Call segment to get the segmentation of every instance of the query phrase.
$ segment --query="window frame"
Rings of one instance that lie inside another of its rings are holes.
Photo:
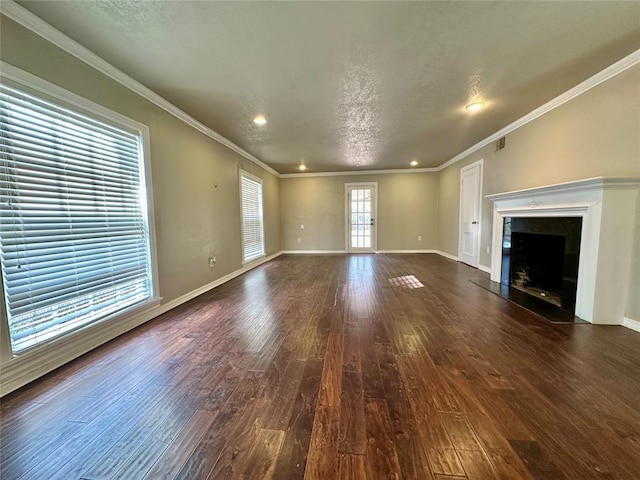
[[[264,184],[263,179],[242,169],[239,169],[239,187],[241,231],[242,263],[243,266],[251,263],[266,256],[266,245],[264,229]],[[242,183],[243,177],[245,177],[259,184],[260,184],[260,194],[261,220],[260,227],[262,252],[249,258],[246,258],[245,249],[245,220],[243,206],[243,190]]]
[[[67,341],[87,330],[91,330],[105,324],[113,324],[135,315],[139,315],[158,306],[162,300],[159,294],[157,251],[151,168],[149,128],[145,125],[31,74],[5,62],[0,62],[0,82],[10,87],[16,88],[49,102],[104,123],[135,132],[139,135],[141,156],[140,161],[141,166],[140,173],[145,190],[146,208],[146,233],[149,246],[149,268],[151,296],[147,299],[91,322],[79,326],[59,335],[23,349],[18,352],[13,352],[4,296],[4,283],[0,277],[0,348],[2,352],[1,358],[3,362],[23,357],[30,358],[38,355],[41,350],[49,349],[51,345]]]

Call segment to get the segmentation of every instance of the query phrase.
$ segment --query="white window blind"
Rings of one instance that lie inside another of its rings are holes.
[[[1,131],[0,184],[0,257],[6,309],[13,352],[19,351],[115,313],[151,298],[153,293],[140,132],[126,130],[74,112],[6,85],[0,85],[0,127]]]
[[[260,180],[244,172],[241,172],[241,190],[242,224],[243,260],[247,262],[264,255],[263,213],[262,184]]]

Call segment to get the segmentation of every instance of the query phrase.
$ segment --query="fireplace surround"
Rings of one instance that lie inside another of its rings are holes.
[[[640,177],[599,177],[588,179],[485,196],[493,202],[491,281],[500,283],[508,272],[503,271],[503,243],[505,219],[568,218],[580,219],[580,231],[575,300],[575,316],[592,323],[605,324],[621,324],[624,318],[633,248],[637,198],[640,182]]]

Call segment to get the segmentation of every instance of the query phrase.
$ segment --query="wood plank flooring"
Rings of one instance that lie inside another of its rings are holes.
[[[573,480],[628,480],[640,478],[640,334],[623,328],[586,325],[552,325],[470,282],[487,274],[438,256],[425,255],[282,256],[122,336],[1,400],[1,479],[280,479]]]

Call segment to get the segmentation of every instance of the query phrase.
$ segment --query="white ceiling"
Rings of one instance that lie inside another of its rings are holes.
[[[21,5],[281,173],[292,173],[303,158],[310,172],[407,168],[414,158],[422,168],[439,165],[640,47],[640,2],[593,1],[541,2],[223,2],[110,0],[106,1],[19,1]],[[479,100],[486,102],[486,108],[472,115],[463,106]],[[260,128],[251,121],[256,114],[264,114],[268,123]]]

